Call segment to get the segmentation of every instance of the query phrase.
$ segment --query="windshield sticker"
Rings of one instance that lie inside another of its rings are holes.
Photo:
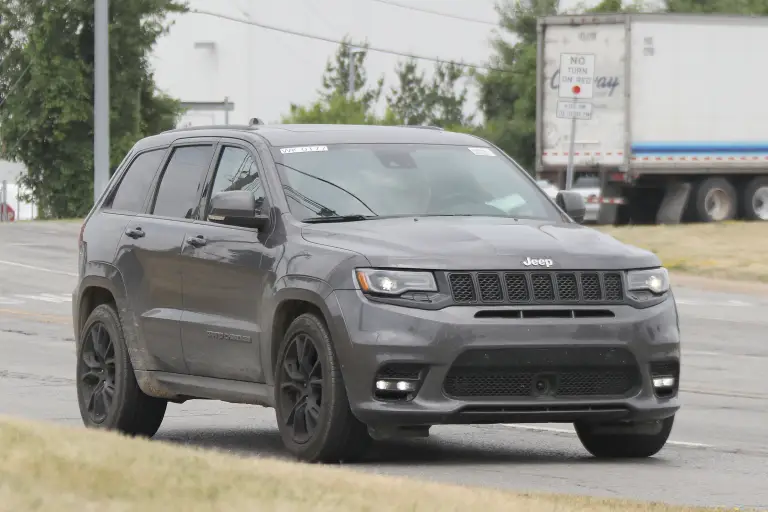
[[[297,153],[312,152],[327,152],[328,150],[327,146],[306,146],[308,147],[303,147],[281,148],[280,151],[283,154]]]
[[[496,156],[489,148],[479,147],[469,147],[468,149],[474,154],[480,156]]]

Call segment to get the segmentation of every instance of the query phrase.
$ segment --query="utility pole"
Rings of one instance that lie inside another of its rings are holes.
[[[110,133],[109,74],[109,0],[95,0],[94,17],[94,45],[95,55],[94,80],[94,202],[98,199],[106,187],[109,180],[110,158]]]
[[[356,74],[356,64],[355,59],[356,53],[354,48],[352,45],[348,45],[348,56],[349,62],[348,67],[349,71],[348,80],[348,88],[350,97],[350,101],[354,99],[355,90]]]

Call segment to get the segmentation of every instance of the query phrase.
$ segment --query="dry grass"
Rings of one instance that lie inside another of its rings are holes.
[[[664,512],[708,510],[704,509],[565,496],[516,494],[486,489],[475,489],[380,476],[357,471],[257,458],[242,458],[220,453],[171,445],[163,442],[132,439],[104,432],[0,418],[0,512],[34,511],[81,512],[93,510],[108,512],[133,510],[145,512],[206,511],[325,511],[330,512],[393,511],[503,511]]]
[[[664,265],[670,270],[705,277],[768,282],[768,222],[727,222],[721,223],[657,226],[601,227],[597,228],[624,242],[653,251],[662,259]]]

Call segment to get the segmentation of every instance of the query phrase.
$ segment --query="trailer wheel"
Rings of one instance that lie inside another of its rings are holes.
[[[755,178],[749,182],[744,189],[742,200],[744,209],[744,215],[747,220],[757,220],[768,221],[768,175]]]
[[[702,222],[720,222],[734,219],[736,217],[738,202],[738,196],[735,188],[728,180],[722,177],[712,177],[704,180],[698,185],[694,198],[695,199],[694,208],[695,218]]]

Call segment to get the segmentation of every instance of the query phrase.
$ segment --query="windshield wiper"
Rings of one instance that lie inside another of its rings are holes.
[[[338,215],[322,216],[303,219],[302,222],[309,223],[343,222],[347,222],[368,220],[373,219],[378,217],[376,216],[367,216],[358,214],[356,215]]]

